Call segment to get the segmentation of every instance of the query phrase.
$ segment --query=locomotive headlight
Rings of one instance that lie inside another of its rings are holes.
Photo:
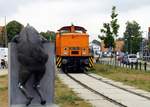
[[[66,48],[65,46],[64,50],[68,50],[67,46]]]
[[[67,55],[68,53],[67,49],[68,51],[68,48],[66,46],[64,49],[64,55]]]
[[[87,53],[85,52],[81,53],[84,55]]]
[[[69,52],[64,52],[64,55],[67,55],[68,53]]]
[[[84,48],[82,48],[82,54],[85,55],[86,53],[86,49]]]

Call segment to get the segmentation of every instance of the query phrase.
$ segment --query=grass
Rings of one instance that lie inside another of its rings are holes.
[[[108,78],[109,78],[116,81],[123,82],[125,84],[129,85],[145,90],[150,92],[150,72],[148,72],[137,70],[133,70],[126,68],[116,67],[109,65],[96,64],[95,66],[95,70],[92,70],[92,72],[105,77]]]
[[[77,96],[70,88],[67,88],[69,87],[65,85],[59,80],[58,76],[56,79],[55,88],[55,97],[56,95],[55,99],[55,103],[59,105],[61,107],[92,107],[91,104],[90,104],[86,102],[82,99]]]
[[[8,107],[8,81],[7,83],[8,77],[6,76],[0,76],[0,106],[3,107]]]
[[[70,89],[65,85],[61,83],[61,81],[57,78],[56,77],[55,90],[55,103],[59,105],[61,107],[92,107],[91,105],[80,98]],[[0,107],[8,107],[8,76],[0,76]]]

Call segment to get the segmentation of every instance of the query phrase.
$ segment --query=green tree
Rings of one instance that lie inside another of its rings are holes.
[[[51,41],[55,41],[55,39],[56,33],[52,31],[48,31],[46,32],[40,32],[40,34],[48,40]]]
[[[100,42],[97,40],[95,39],[91,42],[98,45],[100,45]]]
[[[130,53],[137,53],[139,51],[141,42],[142,40],[142,31],[140,30],[141,28],[139,24],[135,21],[129,22],[129,20],[126,24],[126,29],[124,33],[124,41],[125,39],[124,51]]]
[[[20,32],[23,27],[24,26],[20,23],[14,20],[10,22],[6,25],[8,39],[8,42],[10,42],[12,38],[16,35],[20,33]]]
[[[150,42],[148,42],[148,49],[150,49]]]
[[[98,37],[102,40],[104,40],[105,48],[112,48],[110,49],[115,48],[115,39],[118,35],[119,24],[117,23],[118,19],[117,18],[118,14],[116,12],[116,8],[114,5],[112,8],[111,19],[110,23],[105,23],[104,22],[103,27],[100,31],[102,34],[102,35]]]

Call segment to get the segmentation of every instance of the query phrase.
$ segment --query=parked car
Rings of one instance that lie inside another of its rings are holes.
[[[102,57],[105,58],[107,57],[107,52],[102,52]]]
[[[122,63],[126,64],[130,64],[133,63],[134,64],[138,62],[138,59],[136,54],[128,54],[130,55],[125,55],[122,60]]]
[[[135,54],[129,54],[128,57],[129,63],[137,63],[138,61],[137,55]]]
[[[126,55],[124,55],[121,61],[123,64],[128,64],[128,56]]]

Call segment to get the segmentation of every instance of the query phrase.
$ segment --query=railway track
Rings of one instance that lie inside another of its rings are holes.
[[[69,76],[68,77],[75,81],[82,86],[96,94],[103,97],[105,99],[116,105],[117,105],[121,107],[149,107],[150,105],[150,98],[146,96],[139,94],[123,88],[107,82],[95,77],[88,74],[69,74],[71,73],[65,75]]]
[[[65,74],[73,80],[80,84],[80,85],[93,92],[96,94],[100,95],[101,96],[112,103],[113,103],[121,107],[128,107],[124,105],[108,97],[101,93],[100,93],[97,91],[84,84],[70,75],[69,74]]]
[[[105,83],[115,87],[128,92],[139,96],[147,99],[150,100],[150,97],[148,96],[143,95],[141,94],[127,89],[119,86],[111,83],[107,81],[105,81],[100,78],[98,78],[87,73],[84,73],[87,75],[95,79],[97,79],[97,80]]]

